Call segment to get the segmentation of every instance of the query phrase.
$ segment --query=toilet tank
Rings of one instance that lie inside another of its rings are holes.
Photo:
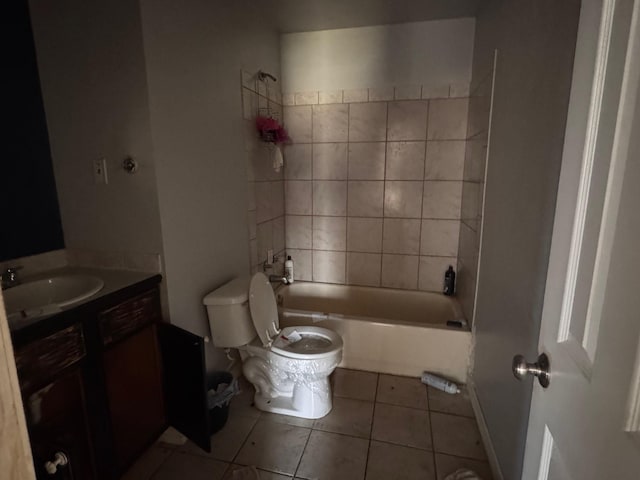
[[[235,348],[250,343],[257,335],[251,319],[248,297],[249,293],[249,277],[239,277],[225,284],[204,297],[203,302],[206,307],[214,346],[224,348]]]

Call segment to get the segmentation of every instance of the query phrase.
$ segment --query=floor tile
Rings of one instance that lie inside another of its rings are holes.
[[[310,433],[309,429],[259,420],[236,458],[234,462],[244,465],[253,465],[259,468],[284,474],[293,475],[303,452]]]
[[[342,435],[313,430],[296,474],[296,478],[319,480],[360,480],[364,479],[365,470],[367,458],[368,440]]]
[[[476,459],[484,460],[486,457],[480,434],[474,419],[434,412],[432,412],[431,417],[434,447],[435,452]]]
[[[386,375],[381,374],[379,378],[376,401],[396,405],[427,410],[428,406],[427,390],[426,387],[419,379],[415,378]]]
[[[263,470],[258,469],[257,468],[260,480],[291,480],[292,477]],[[241,476],[239,471],[235,476],[234,473],[235,471],[247,468],[246,466],[236,465],[230,465],[222,480],[236,480],[239,478],[246,478]]]
[[[295,426],[307,428],[311,428],[316,420],[285,415],[266,412],[261,412],[260,420],[268,421],[278,423]]]
[[[435,457],[436,459],[437,480],[444,480],[449,475],[459,469],[468,469],[478,474],[482,480],[492,480],[491,470],[488,463],[480,461],[436,453]]]
[[[322,418],[315,421],[313,425],[314,429],[366,438],[370,437],[374,406],[372,402],[336,397],[333,400],[333,409],[329,414]]]
[[[240,394],[233,398],[230,405],[230,415],[234,414],[239,414],[245,416],[251,416],[257,418],[259,417],[261,412],[254,405],[254,400],[255,390],[252,384],[243,377],[240,377],[239,382],[240,390]]]
[[[416,409],[385,404],[377,403],[375,407],[372,435],[372,439],[388,442],[396,444],[426,449],[432,449],[429,418],[429,412]]]
[[[429,406],[430,410],[439,412],[465,416],[473,418],[474,414],[466,387],[461,387],[461,392],[457,394],[448,394],[432,387],[428,387]]]
[[[153,480],[181,480],[185,479],[194,480],[221,480],[229,464],[217,460],[178,452],[174,452],[152,477]]]
[[[333,396],[350,398],[359,400],[374,401],[376,393],[376,387],[378,379],[378,374],[376,373],[337,368],[332,376],[333,388]]]
[[[190,441],[178,449],[182,452],[230,462],[234,459],[256,422],[256,418],[244,416],[237,414],[230,414],[227,423],[222,429],[211,436],[211,453],[207,453]]]
[[[122,478],[122,480],[146,480],[150,479],[152,475],[172,454],[173,450],[156,445],[154,445],[146,451],[128,471]]]
[[[373,441],[372,440],[369,452],[366,477],[366,480],[387,480],[391,479],[396,480],[435,480],[435,470],[432,452],[414,448]]]

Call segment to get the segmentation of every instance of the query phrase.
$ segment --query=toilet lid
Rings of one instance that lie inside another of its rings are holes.
[[[277,305],[273,289],[267,277],[264,273],[258,272],[251,279],[249,293],[249,304],[252,320],[257,333],[262,343],[265,347],[270,345],[272,340],[279,332],[279,323]]]

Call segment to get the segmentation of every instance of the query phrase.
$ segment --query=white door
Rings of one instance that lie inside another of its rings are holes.
[[[547,354],[550,361],[550,385],[546,389],[536,383],[533,392],[522,480],[640,479],[640,99],[637,92],[640,79],[640,35],[639,28],[640,0],[583,0],[581,11],[570,102],[538,350]]]

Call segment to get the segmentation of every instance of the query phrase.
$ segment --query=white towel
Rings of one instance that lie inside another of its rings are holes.
[[[280,146],[276,145],[275,145],[274,149],[273,158],[273,167],[275,172],[279,172],[282,167],[283,167],[284,163],[283,155]]]

